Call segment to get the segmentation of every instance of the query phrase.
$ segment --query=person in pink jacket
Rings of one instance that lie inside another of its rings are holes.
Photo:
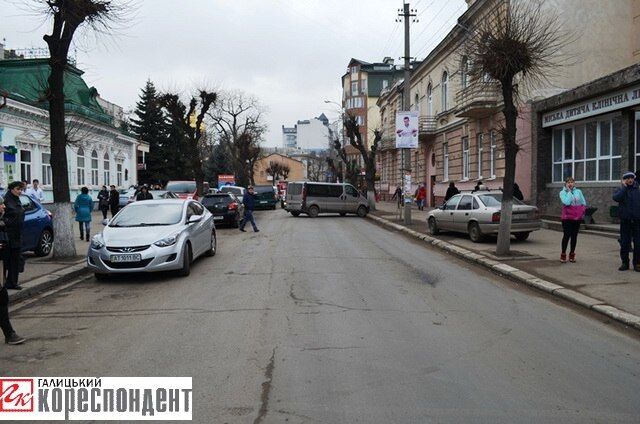
[[[575,181],[573,177],[568,177],[565,182],[565,187],[560,191],[559,196],[562,203],[562,218],[563,236],[561,246],[562,249],[560,258],[561,262],[566,263],[567,261],[566,251],[569,240],[571,241],[569,257],[569,262],[575,262],[575,251],[577,243],[577,238],[581,223],[584,217],[586,209],[586,202],[581,190],[575,187]]]

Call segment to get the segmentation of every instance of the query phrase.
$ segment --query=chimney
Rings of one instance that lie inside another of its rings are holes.
[[[394,63],[394,59],[390,57],[386,57],[383,59],[383,63],[392,66]]]

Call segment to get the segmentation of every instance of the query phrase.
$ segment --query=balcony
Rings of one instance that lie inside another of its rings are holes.
[[[426,134],[428,135],[435,134],[436,130],[436,120],[435,116],[419,116],[419,130],[421,134]]]
[[[498,84],[492,81],[487,82],[481,81],[471,83],[471,84],[456,93],[455,101],[457,106],[455,115],[459,117],[463,117],[480,118],[489,115],[498,111],[502,104],[502,100]]]

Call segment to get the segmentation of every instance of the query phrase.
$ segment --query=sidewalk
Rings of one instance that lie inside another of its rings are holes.
[[[559,260],[562,232],[546,229],[542,229],[531,233],[529,239],[521,242],[512,239],[511,250],[517,253],[517,259],[507,260],[495,258],[496,237],[490,238],[481,243],[472,243],[465,234],[442,233],[435,238],[506,264],[545,280],[565,287],[640,317],[640,274],[632,270],[621,272],[617,270],[620,263],[618,239],[598,235],[581,233],[578,237],[576,256],[577,262],[562,264]],[[377,210],[372,214],[403,226],[402,221],[398,220],[397,204],[388,202],[376,203]],[[428,211],[418,211],[415,207],[412,211],[412,225],[408,227],[422,234],[428,234],[426,219]]]
[[[85,259],[89,243],[80,239],[78,224],[74,222],[74,235],[77,257],[64,260],[54,260],[51,255],[44,257],[36,257],[33,253],[29,252],[24,254],[26,260],[24,272],[20,274],[19,279],[20,284],[24,289],[20,291],[11,290],[9,291],[11,303],[31,296],[50,287],[78,276],[87,272],[85,264]],[[92,223],[91,227],[92,235],[99,233],[102,228],[102,213],[94,211],[92,214]]]

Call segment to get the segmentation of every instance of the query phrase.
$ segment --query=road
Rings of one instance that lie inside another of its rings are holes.
[[[7,375],[64,376],[194,376],[194,422],[203,423],[447,423],[474,422],[533,423],[640,422],[640,341],[636,336],[602,320],[490,274],[356,217],[294,218],[279,210],[256,213],[260,234],[220,228],[218,255],[196,261],[190,277],[183,279],[168,275],[130,276],[99,283],[92,278],[14,312],[14,327],[30,340],[23,346],[0,348],[0,367]]]

